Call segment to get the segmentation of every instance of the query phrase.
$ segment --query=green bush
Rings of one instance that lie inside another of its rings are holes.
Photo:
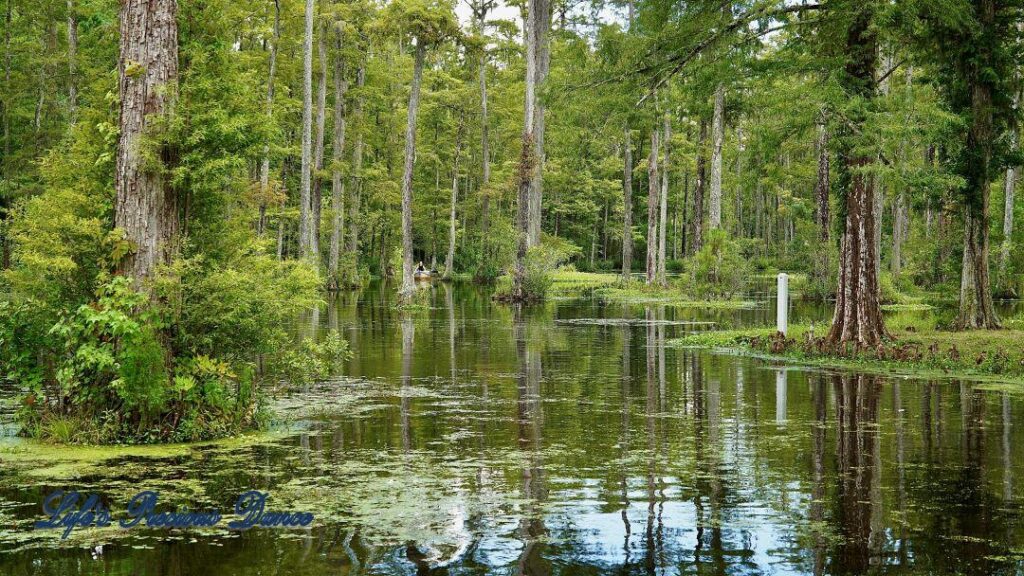
[[[751,274],[747,260],[741,255],[738,243],[729,239],[725,231],[717,229],[709,231],[700,250],[686,261],[686,273],[687,291],[693,298],[722,298],[727,299],[742,292]]]
[[[551,274],[562,264],[577,256],[582,251],[579,247],[564,239],[545,236],[540,244],[529,249],[525,261],[525,272],[522,285],[525,301],[539,301],[545,298],[552,284]],[[513,285],[513,272],[501,278],[495,292],[495,298],[501,300],[511,300]]]

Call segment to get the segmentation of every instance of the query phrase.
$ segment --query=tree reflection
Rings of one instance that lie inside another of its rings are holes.
[[[868,570],[872,559],[871,549],[874,506],[876,475],[878,444],[878,406],[881,387],[876,377],[867,375],[843,375],[832,376],[836,407],[838,494],[836,501],[835,519],[841,538],[831,559],[832,565],[828,572],[838,574],[863,574]]]
[[[411,449],[410,412],[411,377],[414,341],[414,323],[410,314],[403,313],[401,321],[402,349],[400,415],[401,423],[401,440],[403,450],[407,452]]]
[[[522,471],[523,495],[527,502],[519,530],[523,546],[517,565],[519,575],[545,575],[550,573],[550,563],[543,557],[544,547],[543,539],[546,533],[541,505],[546,497],[543,461],[541,456],[543,415],[541,410],[540,385],[542,370],[540,354],[528,349],[525,323],[521,305],[515,305],[513,328],[518,367],[517,378],[517,439],[520,450],[524,453],[526,461]]]

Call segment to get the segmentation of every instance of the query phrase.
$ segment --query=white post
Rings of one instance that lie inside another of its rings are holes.
[[[776,424],[780,425],[785,424],[786,420],[787,406],[788,378],[786,369],[781,369],[776,372]]]
[[[785,273],[779,273],[777,279],[777,329],[786,337],[788,330],[788,275]]]

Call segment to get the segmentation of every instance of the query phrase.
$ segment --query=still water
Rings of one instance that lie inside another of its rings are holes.
[[[299,333],[341,332],[355,354],[342,378],[282,394],[275,402],[279,419],[266,434],[203,445],[121,449],[45,448],[17,438],[0,438],[0,575],[381,574],[878,574],[905,573],[1024,574],[1024,395],[966,381],[905,379],[811,370],[672,346],[670,340],[712,322],[737,326],[770,322],[774,308],[722,312],[602,304],[583,298],[520,310],[492,304],[484,289],[436,284],[428,289],[430,307],[403,314],[392,307],[392,290],[378,286],[343,295],[300,322]],[[31,530],[43,496],[57,487],[102,492],[116,515],[138,489],[160,490],[164,505],[229,509],[240,492],[267,490],[274,508],[312,511],[318,518],[313,529],[247,531],[77,530],[63,543],[52,533]],[[790,321],[824,320],[829,312],[824,306],[797,306]]]

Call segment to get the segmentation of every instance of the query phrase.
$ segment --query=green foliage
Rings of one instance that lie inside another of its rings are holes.
[[[286,382],[299,384],[319,381],[340,373],[344,362],[351,358],[351,353],[346,341],[336,334],[330,334],[323,340],[319,342],[311,338],[304,339],[298,348],[285,353],[281,362],[281,372]]]
[[[751,274],[750,266],[740,253],[739,245],[729,237],[725,231],[718,229],[708,232],[703,246],[696,254],[688,259],[685,266],[687,282],[686,289],[692,296],[700,298],[714,298],[729,299],[742,292]]]
[[[320,276],[307,265],[297,261],[279,262],[268,256],[256,253],[242,253],[225,262],[215,262],[199,257],[178,260],[154,283],[153,290],[170,325],[173,345],[176,351],[186,351],[190,354],[203,354],[233,362],[250,361],[257,355],[271,354],[287,344],[290,338],[285,327],[301,313],[320,303],[317,291],[322,282]]]
[[[581,251],[579,247],[566,240],[554,237],[545,236],[540,244],[529,249],[527,253],[525,264],[525,272],[522,286],[525,299],[529,301],[543,300],[547,295],[553,283],[552,275],[560,265],[579,255]],[[509,298],[513,287],[511,274],[500,279],[494,297],[500,300]]]

